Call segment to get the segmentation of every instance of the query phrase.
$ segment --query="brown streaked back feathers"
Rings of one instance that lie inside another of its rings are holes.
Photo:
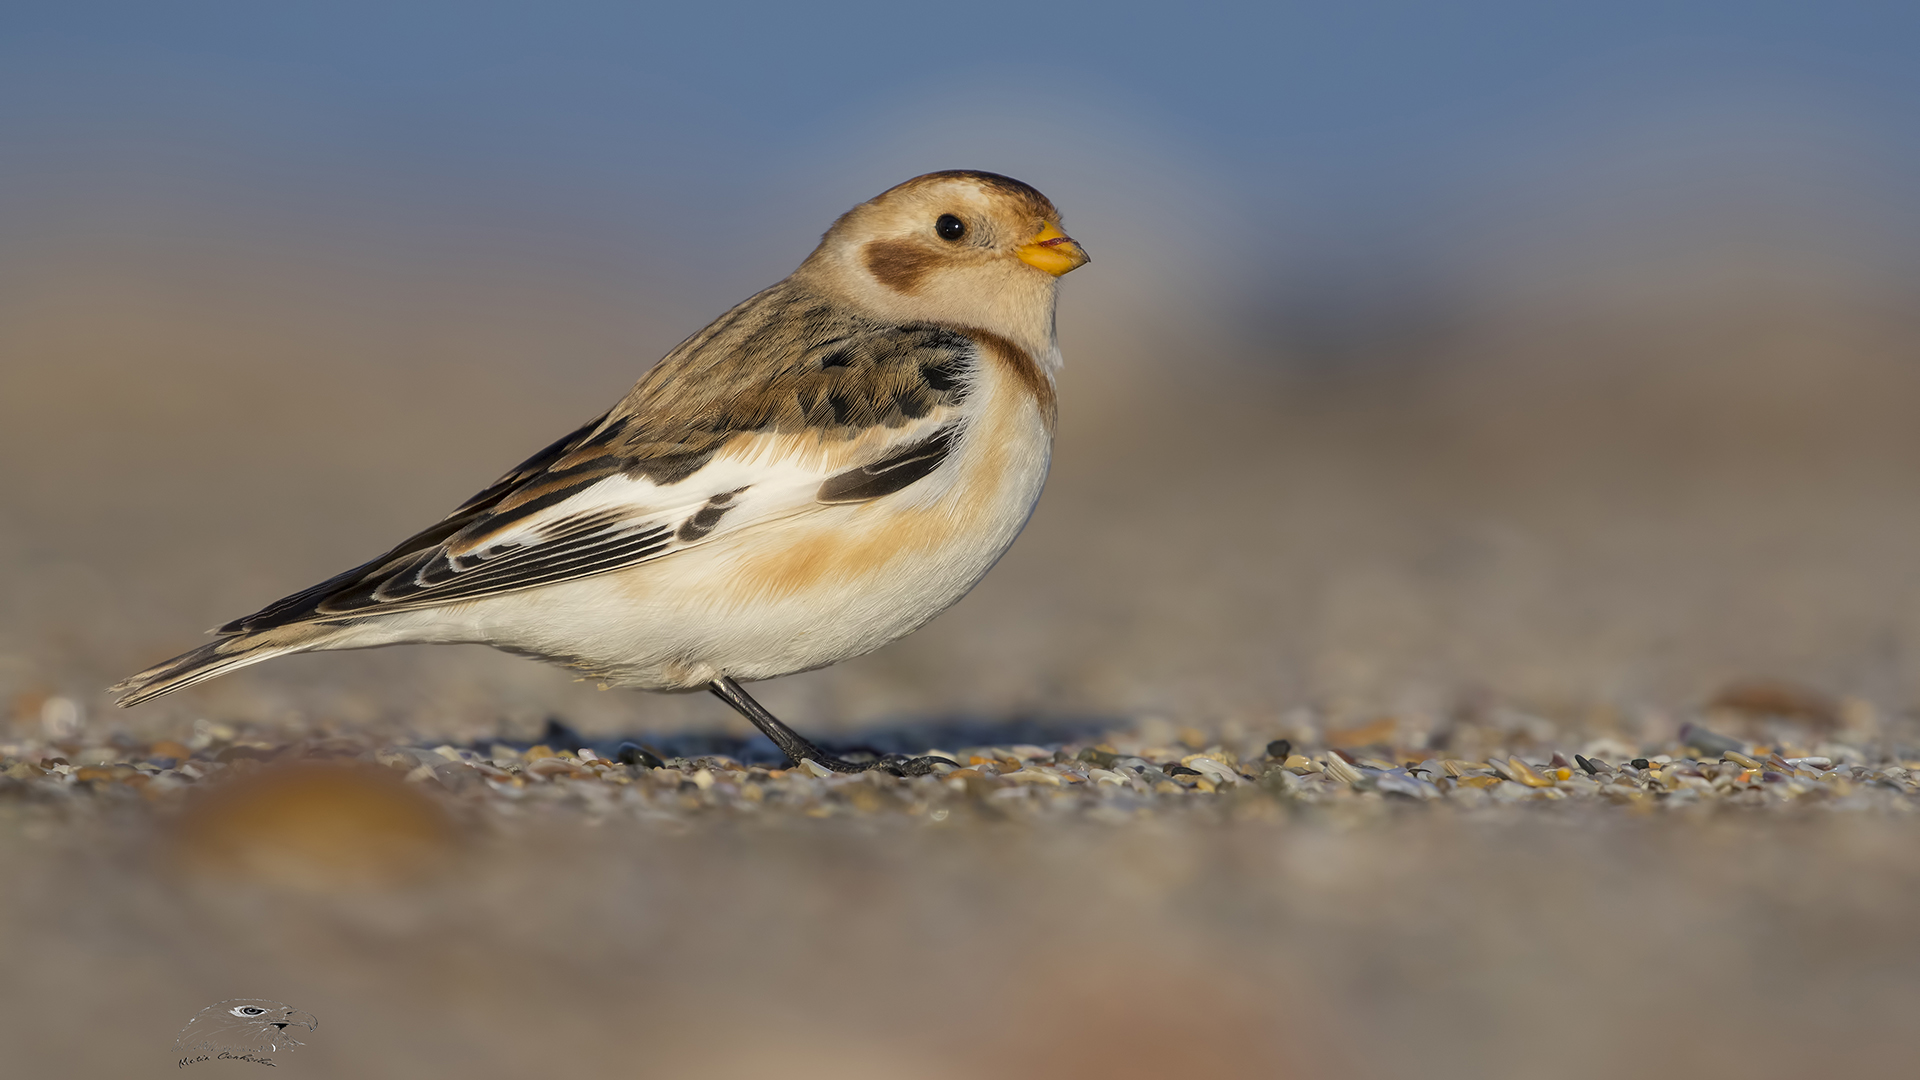
[[[741,304],[663,358],[610,414],[608,423],[624,428],[616,441],[625,453],[641,457],[709,452],[739,431],[817,432],[824,437],[846,439],[875,424],[894,428],[960,401],[962,370],[973,343],[958,330],[930,325],[889,326],[838,307],[789,280]]]

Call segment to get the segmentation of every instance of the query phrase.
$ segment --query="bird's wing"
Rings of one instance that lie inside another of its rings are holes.
[[[341,620],[463,601],[591,576],[665,557],[711,538],[828,504],[869,500],[901,490],[937,470],[957,432],[976,349],[967,336],[939,326],[882,326],[822,309],[818,318],[786,320],[783,338],[768,339],[765,317],[736,319],[736,333],[696,336],[656,367],[618,407],[524,462],[438,523],[371,561],[219,628],[222,634],[246,633],[300,622]],[[714,352],[733,352],[747,362],[712,366]]]

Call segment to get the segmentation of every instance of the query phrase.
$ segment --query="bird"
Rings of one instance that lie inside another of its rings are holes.
[[[1049,199],[1029,184],[985,170],[946,170],[908,179],[841,215],[792,274],[735,306],[669,352],[610,410],[535,454],[442,518],[380,556],[215,629],[216,639],[110,687],[124,707],[281,655],[416,643],[477,643],[570,668],[605,685],[665,692],[709,690],[762,730],[789,759],[841,773],[881,766],[900,775],[927,775],[945,759],[887,757],[854,763],[824,751],[776,718],[740,686],[860,657],[918,629],[970,592],[1015,540],[1037,504],[1051,459],[1061,358],[1055,319],[1059,279],[1090,260]]]
[[[298,1024],[311,1031],[317,1029],[317,1020],[310,1014],[269,999],[239,998],[224,1000],[203,1009],[192,1018],[176,1038],[176,1049],[185,1052],[278,1052],[305,1045],[287,1033],[287,1028]]]

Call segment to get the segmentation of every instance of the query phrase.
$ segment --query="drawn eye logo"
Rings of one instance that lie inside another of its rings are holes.
[[[191,1019],[178,1035],[175,1046],[181,1053],[266,1053],[283,1052],[304,1044],[289,1032],[295,1026],[315,1031],[319,1022],[312,1015],[272,999],[227,999],[204,1008]]]

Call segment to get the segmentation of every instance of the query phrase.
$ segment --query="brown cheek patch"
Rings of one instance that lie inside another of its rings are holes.
[[[864,258],[868,271],[884,285],[903,294],[911,294],[918,288],[923,278],[939,262],[939,256],[909,241],[899,240],[872,241],[864,247]]]

